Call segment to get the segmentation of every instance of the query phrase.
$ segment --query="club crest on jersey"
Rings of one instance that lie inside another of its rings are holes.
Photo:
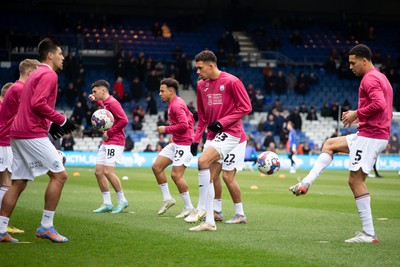
[[[220,87],[220,91],[224,91],[225,88],[224,85],[221,85]]]

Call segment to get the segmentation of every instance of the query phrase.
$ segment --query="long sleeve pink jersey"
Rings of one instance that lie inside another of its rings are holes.
[[[237,77],[222,71],[218,78],[214,80],[207,79],[199,82],[197,93],[197,105],[199,118],[195,136],[194,142],[200,142],[203,133],[209,124],[214,121],[219,121],[223,127],[223,131],[231,135],[242,139],[245,135],[243,125],[241,119],[251,112],[252,109],[250,99],[242,82]],[[208,134],[207,139],[212,139],[218,134],[210,131]]]
[[[61,125],[65,122],[66,119],[64,115],[54,110],[58,88],[58,77],[55,71],[54,72],[48,64],[41,64],[29,77],[26,82],[21,95],[19,108],[15,117],[15,119],[11,127],[9,135],[11,139],[29,139],[47,137],[49,127],[51,122]]]
[[[120,103],[114,97],[110,95],[105,101],[97,101],[100,105],[104,107],[112,113],[114,117],[114,123],[112,127],[107,131],[108,141],[103,140],[102,143],[108,145],[112,145],[125,146],[125,135],[124,128],[128,123],[128,119]]]
[[[374,68],[367,71],[362,78],[359,89],[359,97],[357,115],[359,122],[357,130],[359,135],[362,136],[372,138],[389,140],[390,136],[392,114],[393,96],[393,90],[391,85],[386,76],[379,71],[379,69]]]
[[[170,121],[170,125],[165,127],[166,134],[172,134],[172,139],[175,144],[182,145],[189,145],[192,143],[194,134],[194,121],[193,114],[190,112],[182,98],[175,96],[169,104],[168,107],[168,120]]]
[[[9,133],[13,122],[18,110],[19,106],[20,97],[23,90],[24,83],[18,80],[9,88],[3,100],[3,106],[0,112],[0,146],[10,146],[10,142]]]

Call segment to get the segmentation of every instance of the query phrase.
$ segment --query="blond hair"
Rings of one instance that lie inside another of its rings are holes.
[[[31,70],[35,70],[40,64],[40,62],[38,60],[34,59],[24,59],[26,60],[21,61],[19,65],[19,71],[20,75],[27,74],[28,71]]]

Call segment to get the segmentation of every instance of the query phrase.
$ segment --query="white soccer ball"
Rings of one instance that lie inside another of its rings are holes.
[[[260,154],[257,159],[257,166],[259,171],[264,174],[269,175],[270,175],[278,171],[280,167],[280,163],[278,155],[276,153],[269,151],[265,151]]]
[[[112,127],[114,122],[114,118],[111,112],[105,109],[98,109],[100,110],[96,110],[92,115],[91,120],[93,128],[97,130],[102,132],[106,131]]]

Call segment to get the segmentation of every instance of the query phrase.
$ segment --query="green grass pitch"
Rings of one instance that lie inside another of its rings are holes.
[[[178,203],[162,216],[156,216],[161,205],[162,195],[150,168],[116,168],[119,177],[128,176],[129,180],[122,180],[125,194],[131,205],[121,214],[95,214],[91,212],[101,204],[102,198],[91,168],[67,168],[69,175],[55,217],[55,225],[58,231],[69,238],[69,242],[64,244],[54,244],[47,240],[37,239],[34,233],[41,220],[45,190],[48,180],[47,176],[37,177],[35,182],[30,183],[20,198],[10,221],[12,225],[25,230],[25,234],[12,235],[23,242],[16,244],[0,243],[0,266],[7,266],[400,266],[400,178],[396,172],[381,172],[383,179],[368,178],[367,183],[371,195],[374,223],[379,239],[378,244],[345,244],[344,240],[353,236],[355,232],[361,230],[361,223],[352,194],[347,183],[348,171],[325,171],[312,187],[306,196],[295,197],[287,189],[295,183],[297,176],[304,177],[306,170],[291,175],[286,169],[270,176],[261,176],[258,171],[244,171],[237,174],[237,179],[241,187],[244,209],[249,221],[247,225],[228,225],[218,222],[216,232],[189,232],[189,228],[193,226],[175,217],[184,206],[174,183],[169,178],[169,189]],[[198,191],[197,170],[188,168],[185,178],[188,184],[193,204],[197,205]],[[223,213],[226,220],[234,215],[234,208],[227,189],[223,186]],[[113,203],[116,203],[116,194],[112,192]],[[255,184],[259,189],[250,189]],[[74,176],[77,171],[81,176]]]

